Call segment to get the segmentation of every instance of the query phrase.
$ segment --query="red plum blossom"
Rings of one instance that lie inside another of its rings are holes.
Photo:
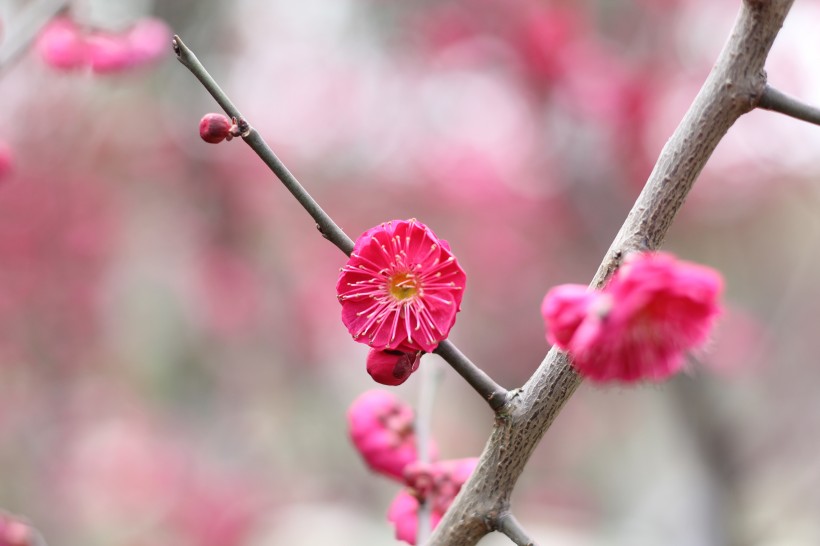
[[[394,526],[396,539],[411,544],[415,544],[417,533],[419,500],[406,490],[401,490],[396,496],[388,509],[387,518]],[[442,514],[431,513],[430,520],[433,528],[439,524]]]
[[[70,18],[62,17],[53,20],[41,30],[37,40],[37,49],[45,63],[58,70],[70,70],[88,67],[95,73],[116,73],[150,63],[167,54],[170,31],[165,23],[158,19],[147,18],[139,20],[126,32],[112,32],[104,30],[88,30],[81,27]]]
[[[397,480],[402,480],[405,467],[417,459],[413,410],[390,392],[378,390],[371,390],[360,395],[351,405],[347,413],[349,433],[353,443],[367,464],[372,470]]]
[[[406,221],[396,220],[381,224],[367,231],[358,239],[348,262],[342,269],[337,284],[337,294],[342,307],[342,320],[355,340],[366,343],[376,350],[433,351],[439,343],[447,337],[459,310],[467,277],[453,255],[447,242],[438,238],[430,229],[414,218]]]
[[[721,275],[713,269],[682,261],[667,253],[643,253],[629,258],[601,292],[589,292],[583,285],[564,285],[553,288],[546,296],[542,305],[542,313],[548,330],[547,339],[569,354],[573,365],[582,376],[598,382],[620,381],[629,383],[644,380],[661,381],[679,371],[685,363],[684,354],[706,342],[720,310],[719,299],[723,284]]]
[[[45,63],[54,68],[62,70],[70,70],[79,68],[85,65],[87,61],[87,56],[85,39],[82,35],[79,28],[70,18],[56,18],[43,28],[37,38],[36,48]]]

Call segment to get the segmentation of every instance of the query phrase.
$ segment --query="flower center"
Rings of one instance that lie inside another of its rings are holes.
[[[419,289],[418,280],[415,274],[411,272],[403,272],[394,274],[390,277],[387,284],[388,291],[397,301],[404,301],[412,298],[418,293]]]

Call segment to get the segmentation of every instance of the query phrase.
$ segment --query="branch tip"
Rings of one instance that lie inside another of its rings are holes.
[[[178,35],[174,35],[171,42],[172,44],[172,48],[174,52],[178,59],[180,59],[182,54],[181,49],[181,40]]]

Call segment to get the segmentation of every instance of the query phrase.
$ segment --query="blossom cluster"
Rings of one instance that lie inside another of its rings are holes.
[[[542,314],[546,324],[548,341],[569,353],[573,365],[582,376],[598,382],[620,381],[633,382],[644,380],[661,381],[681,370],[684,365],[686,352],[701,346],[706,342],[720,310],[719,300],[722,289],[722,276],[713,269],[682,261],[667,253],[643,253],[630,256],[601,292],[589,291],[586,286],[573,284],[556,286],[547,293],[542,305]]]
[[[370,469],[405,485],[394,499],[388,510],[387,518],[395,527],[396,538],[415,545],[418,525],[418,510],[422,503],[430,508],[432,528],[436,526],[476,466],[477,458],[438,461],[436,446],[432,441],[428,453],[429,463],[418,460],[413,421],[413,410],[388,391],[371,390],[360,395],[351,405],[347,413],[349,433],[354,445]]]
[[[166,24],[159,19],[147,18],[138,21],[125,32],[112,32],[98,29],[86,30],[70,18],[62,17],[53,20],[40,31],[37,42],[37,49],[44,62],[54,68],[62,70],[72,70],[89,67],[94,73],[114,73],[148,64],[162,57],[169,49],[170,32]]]
[[[368,373],[379,383],[398,386],[417,369],[422,352],[431,352],[448,336],[460,307],[467,278],[453,254],[447,241],[439,238],[425,225],[415,219],[390,221],[371,228],[358,238],[347,263],[341,270],[337,285],[338,299],[342,306],[342,320],[354,339],[371,347],[367,362]]]

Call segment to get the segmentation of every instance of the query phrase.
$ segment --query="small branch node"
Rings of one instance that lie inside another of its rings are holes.
[[[537,546],[533,539],[529,537],[521,524],[511,513],[507,512],[498,517],[497,522],[497,530],[507,536],[512,542],[518,546]]]
[[[317,223],[316,228],[324,239],[333,242],[330,233],[328,233],[322,225]]]
[[[236,118],[234,121],[237,126],[238,136],[245,138],[249,136],[252,130],[252,128],[245,118],[240,117],[237,121]]]

